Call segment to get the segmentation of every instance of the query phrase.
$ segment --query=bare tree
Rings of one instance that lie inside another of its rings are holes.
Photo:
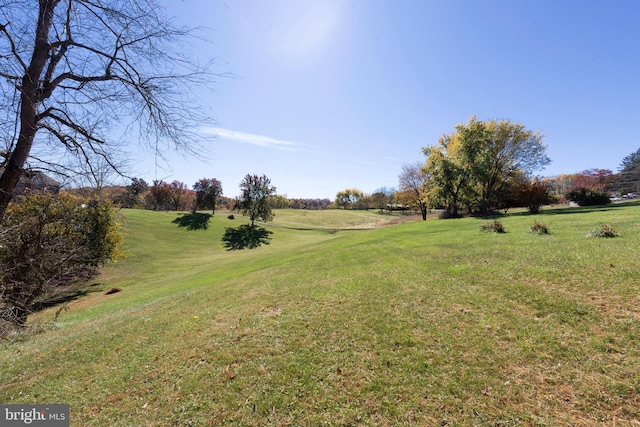
[[[115,178],[119,178],[118,171],[124,171],[127,167],[126,163],[122,161],[118,161],[113,158],[108,162],[102,157],[90,156],[88,161],[78,161],[78,164],[74,168],[75,173],[70,177],[70,186],[77,188],[78,193],[87,196],[92,196],[112,198],[116,197],[117,190],[108,187],[114,185]]]
[[[60,153],[88,162],[93,158],[101,158],[116,170],[112,155],[120,142],[131,138],[142,139],[156,152],[165,145],[187,147],[195,140],[195,125],[207,120],[190,95],[210,79],[209,64],[200,67],[189,58],[186,40],[194,34],[191,29],[178,27],[165,17],[159,4],[153,0],[39,0],[35,9],[32,0],[3,0],[0,10],[0,129],[2,175],[0,179],[0,222],[27,162],[56,170],[65,164]]]
[[[426,185],[426,183],[428,176],[423,170],[421,163],[415,163],[413,164],[406,164],[402,166],[402,171],[399,177],[399,185],[400,191],[406,194],[413,205],[419,207],[420,209],[423,221],[427,219]]]

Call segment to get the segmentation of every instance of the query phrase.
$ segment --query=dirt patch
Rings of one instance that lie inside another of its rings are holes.
[[[423,217],[419,214],[414,214],[416,215],[405,215],[398,217],[393,218],[386,221],[384,221],[378,224],[378,226],[387,226],[401,224],[410,222],[414,222],[421,221]]]

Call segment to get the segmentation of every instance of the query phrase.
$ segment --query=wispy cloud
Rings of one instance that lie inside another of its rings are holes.
[[[300,144],[294,142],[276,139],[268,136],[252,134],[243,132],[220,128],[207,127],[201,130],[205,133],[213,135],[221,139],[259,146],[273,149],[289,151],[297,151]]]
[[[370,161],[362,160],[356,160],[357,163],[363,164],[369,166],[376,166],[376,163]]]

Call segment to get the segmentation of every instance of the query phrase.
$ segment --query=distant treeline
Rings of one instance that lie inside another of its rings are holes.
[[[134,208],[154,210],[176,210],[181,211],[206,209],[198,204],[197,191],[189,188],[184,183],[177,181],[170,182],[156,181],[150,185],[141,179],[135,178],[129,186],[112,186],[104,187],[98,190],[94,188],[76,188],[72,192],[84,195],[88,195],[99,191],[103,197],[110,199],[118,205],[124,208]],[[319,210],[333,208],[333,203],[330,199],[310,198],[290,198],[280,195],[274,195],[269,198],[272,209],[298,209]],[[221,195],[216,197],[215,210],[231,211],[235,205],[235,199]]]

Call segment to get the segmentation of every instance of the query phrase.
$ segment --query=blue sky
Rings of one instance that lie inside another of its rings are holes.
[[[217,123],[214,127],[200,129],[208,159],[200,160],[167,153],[171,165],[156,166],[151,156],[137,164],[136,173],[146,179],[180,180],[191,186],[200,177],[215,177],[222,181],[225,196],[237,196],[239,183],[246,173],[267,174],[283,196],[333,198],[339,190],[354,187],[369,193],[383,186],[394,187],[403,164],[425,161],[420,147],[436,144],[441,134],[453,132],[453,127],[474,115],[483,120],[508,119],[542,132],[551,164],[538,174],[548,176],[594,168],[617,170],[622,158],[640,148],[640,25],[640,1],[541,0],[163,0],[167,12],[177,23],[206,28],[205,39],[194,48],[202,60],[217,58],[215,72],[235,74],[235,78],[218,77],[213,91],[202,91],[200,102]]]

